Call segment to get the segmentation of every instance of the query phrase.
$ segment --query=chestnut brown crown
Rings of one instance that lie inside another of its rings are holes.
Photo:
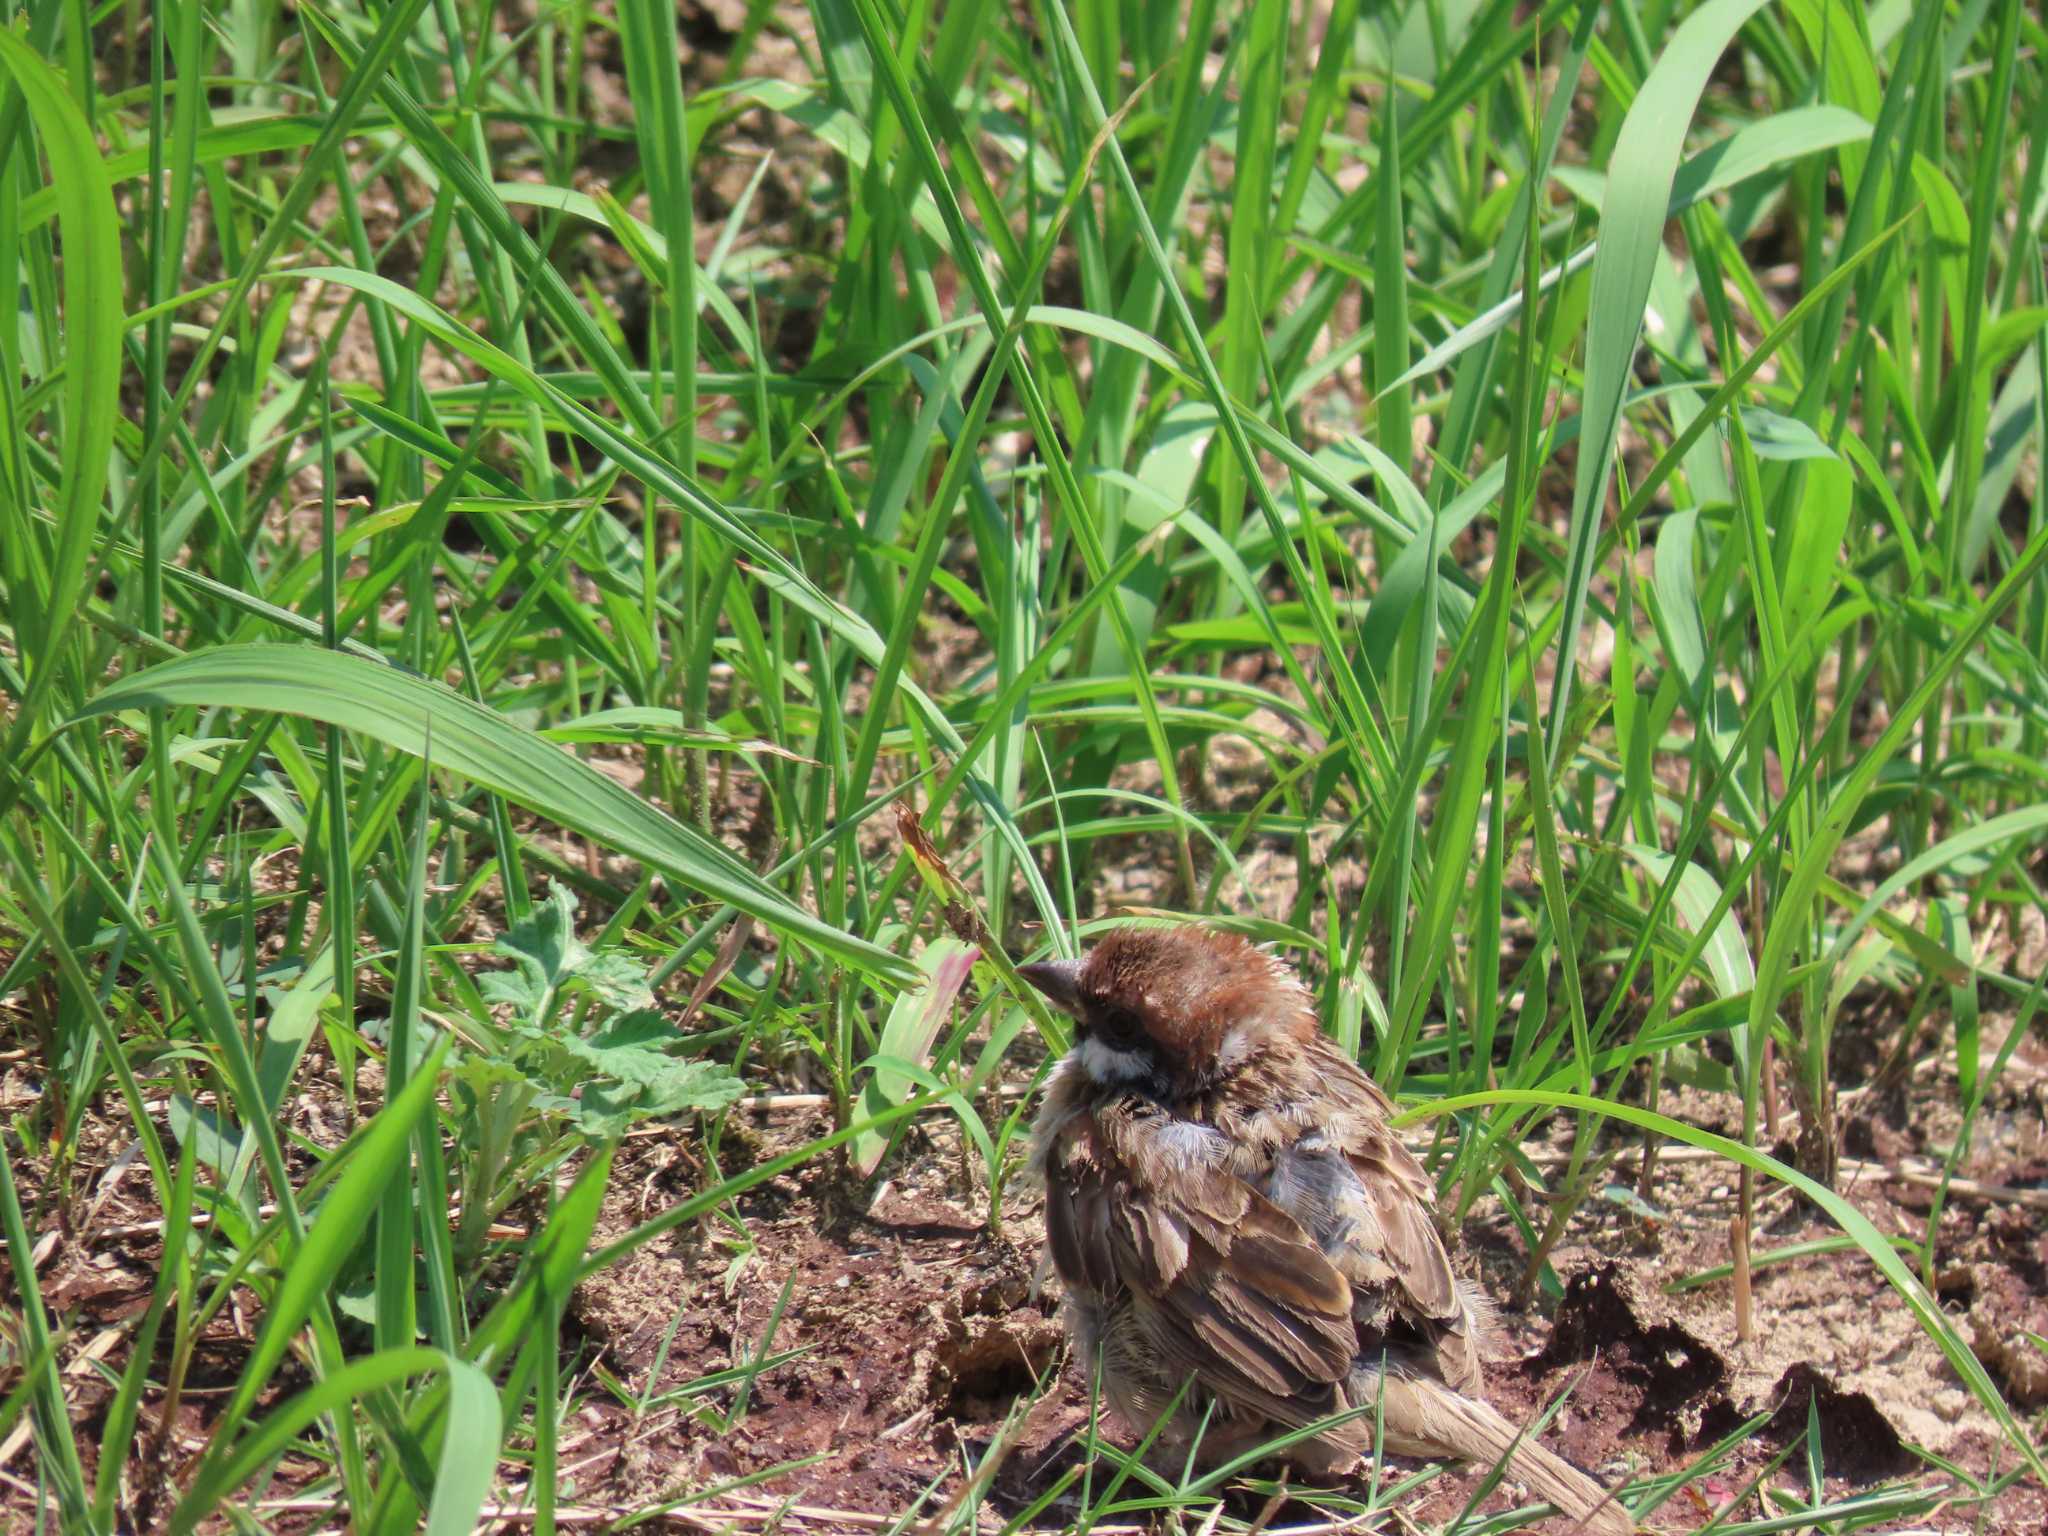
[[[1023,964],[1018,973],[1077,1022],[1077,1048],[1093,1076],[1135,1079],[1148,1076],[1169,1079],[1185,1086],[1210,1086],[1280,1042],[1304,1040],[1316,1027],[1309,996],[1289,967],[1236,934],[1195,925],[1160,927],[1131,925],[1108,933],[1080,959]]]

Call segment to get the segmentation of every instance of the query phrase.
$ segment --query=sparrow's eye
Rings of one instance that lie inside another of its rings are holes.
[[[1096,1008],[1092,1019],[1096,1032],[1108,1042],[1119,1045],[1133,1045],[1139,1042],[1143,1034],[1142,1022],[1133,1011],[1119,1004],[1105,1003]]]

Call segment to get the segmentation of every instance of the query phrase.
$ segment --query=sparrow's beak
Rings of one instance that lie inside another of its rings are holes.
[[[1054,1007],[1071,1016],[1078,1014],[1079,1002],[1078,978],[1083,962],[1079,959],[1027,963],[1017,967],[1018,974],[1040,992]]]

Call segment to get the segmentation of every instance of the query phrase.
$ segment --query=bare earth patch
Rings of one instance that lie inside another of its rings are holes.
[[[988,1491],[983,1524],[993,1531],[1079,1463],[1089,1408],[1039,1272],[1040,1204],[1028,1184],[1010,1186],[1000,1236],[988,1231],[985,1189],[969,1182],[950,1122],[929,1120],[911,1133],[870,1190],[823,1157],[754,1189],[729,1214],[652,1243],[578,1288],[565,1319],[570,1410],[561,1434],[562,1501],[590,1518],[617,1517],[675,1500],[671,1529],[864,1530],[944,1507],[1040,1383],[1043,1397],[1015,1429]],[[1646,1201],[1632,1196],[1638,1155],[1623,1155],[1554,1256],[1562,1292],[1503,1315],[1491,1355],[1490,1396],[1523,1420],[1566,1398],[1548,1437],[1577,1462],[1609,1478],[1681,1469],[1753,1416],[1768,1420],[1728,1466],[1667,1503],[1651,1524],[1686,1531],[1736,1497],[1818,1410],[1831,1496],[1900,1480],[1961,1484],[1915,1453],[1918,1446],[1980,1477],[2012,1466],[2012,1453],[1898,1297],[1859,1252],[1841,1250],[1763,1267],[1755,1274],[1756,1339],[1738,1342],[1727,1280],[1666,1293],[1672,1283],[1727,1262],[1734,1170],[1682,1149],[1664,1150]],[[2048,1334],[2048,1158],[2040,1144],[2048,1049],[2024,1040],[1985,1111],[1938,1229],[1937,1298],[2024,1418],[2039,1428],[2045,1382],[2028,1333]],[[111,1391],[94,1363],[119,1372],[154,1277],[161,1237],[143,1177],[106,1120],[92,1113],[68,1187],[83,1193],[62,1225],[48,1207],[31,1212],[44,1296],[60,1320],[63,1379],[90,1458]],[[1933,1193],[1913,1171],[1954,1133],[1952,1070],[1938,1066],[1889,1095],[1853,1096],[1843,1191],[1882,1232],[1917,1240],[1925,1231]],[[227,1307],[206,1332],[172,1424],[146,1395],[131,1477],[168,1478],[166,1508],[253,1342],[246,1308]],[[657,1128],[630,1137],[613,1168],[600,1241],[676,1203],[711,1176],[695,1129]],[[820,1112],[734,1112],[718,1151],[722,1174],[806,1143],[829,1129]],[[1463,1230],[1461,1257],[1496,1299],[1512,1294],[1527,1252],[1501,1205],[1485,1200]],[[2021,1482],[1983,1511],[1959,1503],[1912,1528],[2018,1536],[2048,1528],[2048,1493]],[[254,1507],[279,1532],[333,1529],[318,1466],[289,1457]],[[1757,1254],[1836,1235],[1781,1188],[1762,1196]],[[37,1494],[24,1421],[0,1466],[0,1527],[31,1520]],[[292,1112],[303,1134],[342,1116],[339,1083],[317,1062]],[[1454,1516],[1476,1485],[1456,1472],[1434,1481],[1405,1512],[1421,1523]],[[1732,1104],[1691,1090],[1663,1107],[1725,1131]],[[1069,1492],[1033,1520],[1038,1529],[1063,1525],[1079,1507]],[[1530,1155],[1550,1169],[1570,1134],[1561,1124]],[[1774,1475],[1780,1487],[1804,1489],[1806,1461],[1798,1452]],[[1300,1502],[1274,1515],[1276,1526],[1320,1518]],[[733,1371],[765,1358],[738,1405]],[[1250,1519],[1264,1501],[1250,1492],[1233,1496]]]
[[[792,1505],[817,1529],[898,1517],[930,1489],[929,1512],[961,1488],[962,1456],[978,1464],[1019,1395],[1054,1370],[1063,1373],[1015,1438],[991,1491],[992,1510],[1008,1519],[1069,1465],[1087,1420],[1086,1394],[1066,1360],[1052,1296],[1037,1291],[1038,1203],[1028,1188],[1012,1192],[1002,1238],[986,1232],[983,1197],[960,1186],[957,1161],[937,1136],[904,1158],[869,1209],[826,1163],[810,1166],[741,1202],[754,1247],[737,1273],[715,1233],[636,1256],[582,1288],[573,1313],[614,1374],[644,1391],[664,1333],[681,1313],[656,1393],[756,1355],[785,1282],[790,1297],[768,1350],[804,1353],[757,1376],[744,1421],[729,1431],[677,1410],[607,1416],[621,1450],[591,1463],[576,1494],[602,1506],[678,1497],[769,1472],[761,1483],[705,1498],[695,1513],[715,1525]],[[1673,1216],[1651,1225],[1619,1203],[1591,1201],[1557,1260],[1564,1298],[1502,1319],[1489,1386],[1495,1403],[1524,1418],[1568,1392],[1551,1437],[1582,1465],[1610,1476],[1677,1469],[1756,1414],[1770,1420],[1726,1469],[1663,1507],[1652,1524],[1687,1530],[1740,1491],[1807,1422],[1809,1398],[1817,1402],[1831,1494],[1898,1480],[1947,1480],[1912,1451],[1919,1445],[1981,1476],[2012,1457],[1917,1322],[1860,1254],[1838,1252],[1766,1267],[1756,1275],[1757,1339],[1736,1341],[1727,1282],[1665,1296],[1666,1283],[1726,1261],[1732,1173],[1725,1165],[1674,1158],[1663,1163],[1656,1194]],[[1942,1264],[1973,1276],[1971,1293],[1942,1292],[1966,1338],[1974,1325],[1994,1336],[2048,1324],[2048,1236],[2017,1207],[1959,1200],[1943,1223]],[[1483,1214],[1466,1231],[1467,1253],[1497,1297],[1509,1292],[1524,1256],[1504,1217]],[[2019,1484],[1987,1511],[1956,1507],[1934,1529],[2038,1532],[2048,1511],[2042,1490]],[[1852,1194],[1885,1232],[1919,1231],[1927,1192],[1865,1179]],[[1833,1235],[1833,1226],[1782,1199],[1758,1251]],[[1432,1487],[1414,1517],[1445,1518],[1464,1505],[1473,1480],[1451,1475]],[[823,1121],[759,1126],[769,1151],[824,1131]],[[624,1227],[640,1216],[623,1166],[608,1219]],[[1776,1474],[1779,1486],[1804,1489],[1803,1453]],[[1065,1499],[1039,1517],[1045,1526],[1074,1511]],[[730,1391],[704,1399],[723,1412]]]

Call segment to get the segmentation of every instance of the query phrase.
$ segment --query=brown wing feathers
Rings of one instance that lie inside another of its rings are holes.
[[[1190,1168],[1146,1182],[1134,1170],[1163,1165],[1131,1143],[1155,1131],[1143,1117],[1107,1110],[1072,1121],[1061,1141],[1059,1176],[1048,1181],[1048,1242],[1062,1279],[1107,1299],[1126,1289],[1142,1299],[1157,1341],[1221,1393],[1249,1386],[1285,1397],[1344,1379],[1358,1353],[1350,1285],[1289,1215],[1239,1179],[1219,1169]]]
[[[1127,1138],[1147,1134],[1143,1118],[1107,1114],[1079,1119],[1061,1140],[1062,1173],[1048,1187],[1048,1235],[1055,1263],[1066,1281],[1105,1297],[1129,1290],[1148,1321],[1147,1333],[1172,1378],[1191,1375],[1219,1397],[1281,1423],[1304,1424],[1338,1410],[1385,1401],[1389,1449],[1513,1462],[1514,1471],[1552,1503],[1586,1519],[1603,1536],[1625,1536],[1633,1522],[1591,1479],[1530,1440],[1490,1407],[1459,1394],[1478,1366],[1460,1295],[1426,1205],[1389,1159],[1408,1155],[1381,1132],[1341,1160],[1307,1153],[1314,1175],[1295,1165],[1277,1185],[1294,1212],[1221,1169],[1194,1169],[1142,1184],[1131,1169],[1163,1165],[1133,1154]],[[1418,1377],[1412,1348],[1401,1351],[1409,1367],[1381,1382],[1379,1357],[1386,1336],[1361,1328],[1356,1314],[1375,1310],[1355,1284],[1398,1292],[1395,1310],[1424,1349],[1432,1335],[1444,1340]],[[1361,1418],[1328,1433],[1330,1445],[1360,1455],[1371,1448],[1371,1420]]]
[[[1061,1161],[1058,1176],[1048,1180],[1046,1210],[1048,1247],[1063,1284],[1108,1299],[1123,1285],[1115,1261],[1117,1249],[1110,1241],[1112,1205],[1103,1170],[1084,1126],[1078,1124],[1064,1135],[1053,1155]]]

